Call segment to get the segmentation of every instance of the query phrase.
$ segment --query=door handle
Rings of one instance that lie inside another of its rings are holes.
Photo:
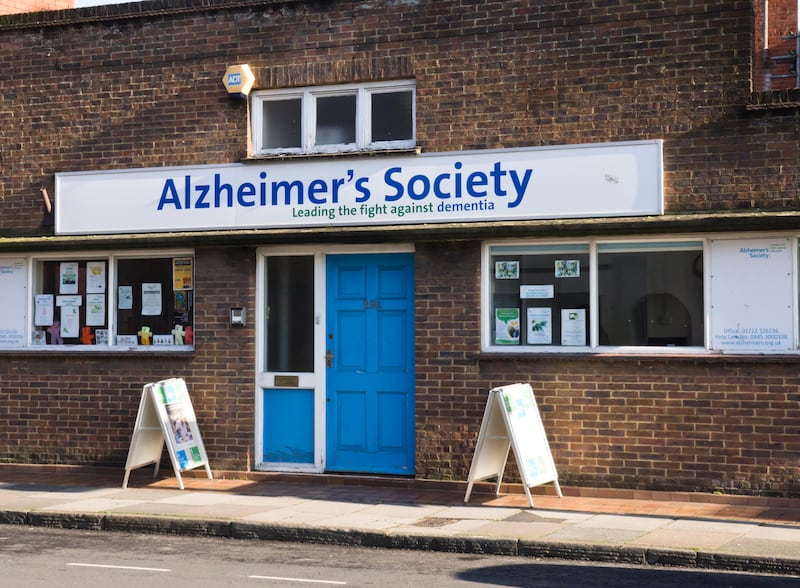
[[[332,361],[335,356],[332,352],[332,350],[331,349],[327,349],[325,355],[326,365],[327,369],[332,367]]]

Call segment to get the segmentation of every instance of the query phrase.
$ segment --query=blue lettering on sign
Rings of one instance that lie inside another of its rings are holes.
[[[484,198],[491,195],[502,198],[508,196],[507,184],[503,181],[506,176],[511,180],[511,198],[507,203],[508,208],[515,208],[522,202],[534,171],[527,168],[521,176],[517,169],[504,170],[501,163],[496,161],[489,171],[475,171],[468,173],[462,172],[463,164],[457,161],[453,167],[453,171],[447,171],[437,174],[431,178],[421,174],[413,176],[404,183],[399,177],[403,171],[401,167],[391,167],[384,173],[384,181],[391,191],[385,195],[385,200],[390,202],[399,200],[406,195],[413,200],[422,200],[432,195],[437,198],[443,199],[469,197]]]
[[[385,169],[382,176],[356,177],[352,169],[345,170],[342,176],[310,179],[272,179],[265,170],[252,180],[235,183],[227,181],[221,173],[215,173],[211,179],[201,179],[188,174],[181,177],[170,177],[164,181],[157,207],[159,211],[169,209],[176,210],[300,206],[327,206],[339,204],[360,204],[372,201],[410,205],[417,202],[458,199],[486,202],[480,209],[492,209],[504,201],[508,209],[519,207],[532,186],[533,169],[505,168],[500,160],[483,169],[465,170],[462,162],[455,161],[450,169],[441,169],[431,173],[416,173],[409,175],[400,165]],[[449,205],[439,210],[457,210],[476,209],[471,204],[455,206]],[[434,207],[425,205],[422,209],[433,211]]]
[[[230,85],[241,85],[241,73],[230,73],[229,75],[228,73],[227,84]]]

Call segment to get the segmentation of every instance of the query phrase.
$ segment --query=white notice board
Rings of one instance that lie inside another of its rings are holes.
[[[711,265],[711,314],[712,348],[732,352],[785,352],[794,348],[793,319],[794,312],[793,255],[790,238],[760,238],[737,240],[713,240],[710,245]]]
[[[530,385],[518,383],[490,390],[469,475],[465,501],[469,500],[474,482],[496,477],[496,493],[500,487],[509,452],[513,450],[516,461],[530,506],[534,507],[529,488],[554,481],[557,496],[562,497],[556,469],[532,389]]]
[[[26,264],[24,259],[0,259],[0,292],[3,298],[3,303],[0,307],[0,348],[13,348],[22,347],[26,344],[27,304],[27,281]]]
[[[185,489],[180,473],[204,465],[209,480],[212,475],[187,388],[183,378],[173,378],[145,385],[143,390],[125,469],[123,488],[127,487],[130,471],[143,466],[155,464],[154,477],[158,472],[158,467],[165,443],[180,487]]]

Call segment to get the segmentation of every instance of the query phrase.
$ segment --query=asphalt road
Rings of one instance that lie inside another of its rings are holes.
[[[726,573],[670,568],[644,568],[484,555],[358,548],[339,546],[258,541],[32,528],[16,525],[0,525],[0,585],[8,588],[95,586],[109,585],[118,588],[139,588],[143,585],[165,585],[192,588],[235,586],[288,587],[319,586],[359,586],[438,588],[489,586],[508,587],[561,587],[565,586],[631,588],[645,586],[652,588],[684,588],[696,586],[770,588],[798,586],[800,579],[781,576]]]

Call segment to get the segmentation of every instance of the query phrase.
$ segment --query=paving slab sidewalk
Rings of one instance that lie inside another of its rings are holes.
[[[183,476],[185,489],[180,491],[176,478],[154,478],[145,470],[134,471],[126,488],[122,489],[122,473],[107,469],[0,464],[0,523],[91,529],[218,536],[245,539],[308,541],[392,548],[421,549],[631,563],[641,565],[672,565],[800,576],[800,499],[755,497],[562,487],[562,499],[546,487],[534,489],[534,509],[529,507],[525,493],[512,485],[495,495],[490,484],[474,488],[469,503],[464,503],[465,483],[375,477],[215,472],[215,479]]]

